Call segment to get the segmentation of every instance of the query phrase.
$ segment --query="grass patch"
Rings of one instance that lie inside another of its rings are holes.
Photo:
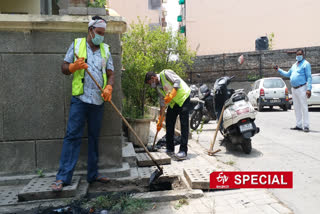
[[[231,166],[232,166],[236,163],[235,162],[231,160],[227,162],[224,163]]]
[[[104,210],[102,209],[108,210],[110,214],[122,213],[125,214],[133,214],[140,213],[151,208],[151,204],[145,200],[132,198],[131,194],[125,193],[111,193],[106,195],[95,198],[82,204],[82,208],[89,210],[89,209],[98,210]]]
[[[184,205],[189,205],[189,203],[187,199],[180,199],[176,205],[173,207],[178,210],[179,209]]]

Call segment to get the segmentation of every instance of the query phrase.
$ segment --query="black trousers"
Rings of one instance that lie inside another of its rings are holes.
[[[181,130],[181,138],[180,151],[183,151],[187,153],[188,149],[187,144],[188,144],[189,126],[189,119],[190,101],[190,97],[188,97],[185,101],[181,108],[176,103],[172,109],[169,105],[167,110],[166,119],[166,147],[168,151],[170,151],[174,152],[174,130],[176,122],[177,117],[179,114],[180,118]]]

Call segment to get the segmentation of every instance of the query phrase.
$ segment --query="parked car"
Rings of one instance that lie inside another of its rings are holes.
[[[277,106],[281,107],[284,111],[287,111],[289,102],[288,91],[288,89],[285,83],[282,78],[276,77],[272,77],[270,78],[263,78],[256,81],[255,82],[253,86],[251,91],[248,94],[249,100],[253,106],[257,108],[259,112],[260,110],[261,112],[264,106],[269,106],[272,110],[273,106]]]
[[[308,104],[309,106],[316,105],[320,105],[320,73],[316,74],[313,74],[312,77],[312,85],[311,96],[308,100]]]

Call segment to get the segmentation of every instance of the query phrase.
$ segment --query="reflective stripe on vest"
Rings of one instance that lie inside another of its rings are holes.
[[[180,108],[188,97],[189,97],[191,89],[189,87],[180,77],[180,87],[177,91],[177,94],[172,100],[169,104],[172,109],[176,103]],[[160,77],[161,83],[163,87],[163,91],[161,88],[160,90],[163,95],[166,96],[166,94],[170,93],[173,88],[173,84],[166,79],[165,74],[165,70],[161,72],[160,73]]]
[[[85,70],[83,69],[81,70],[77,70],[77,71],[73,73],[72,88],[72,95],[75,96],[82,95],[83,93],[84,78],[84,74]],[[108,61],[110,54],[108,45],[104,43],[100,43],[100,49],[102,60],[103,83],[103,89],[105,88],[107,84],[106,65]],[[87,57],[87,51],[86,38],[76,38],[74,42],[74,53],[76,53],[81,59],[81,57],[85,58],[86,61]],[[74,61],[76,60],[76,56],[74,54]]]

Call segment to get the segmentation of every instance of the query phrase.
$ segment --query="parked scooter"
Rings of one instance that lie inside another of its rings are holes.
[[[208,87],[206,84],[202,84],[199,89],[198,96],[197,98],[194,98],[190,101],[193,103],[197,103],[193,110],[190,121],[190,127],[194,130],[196,130],[199,126],[200,125],[202,120],[204,120],[204,123],[208,123],[211,120],[216,120],[216,115],[214,105],[214,100],[213,93]]]
[[[219,116],[222,110],[223,106],[225,106],[225,109],[223,113],[223,122],[221,126],[221,131],[225,138],[233,144],[240,144],[243,150],[246,154],[250,154],[252,149],[251,139],[255,134],[259,133],[259,128],[255,124],[255,118],[256,112],[250,102],[246,94],[243,89],[235,90],[226,88],[230,82],[233,77],[226,76],[216,80],[214,87],[215,97],[215,107],[217,112],[217,116]]]

